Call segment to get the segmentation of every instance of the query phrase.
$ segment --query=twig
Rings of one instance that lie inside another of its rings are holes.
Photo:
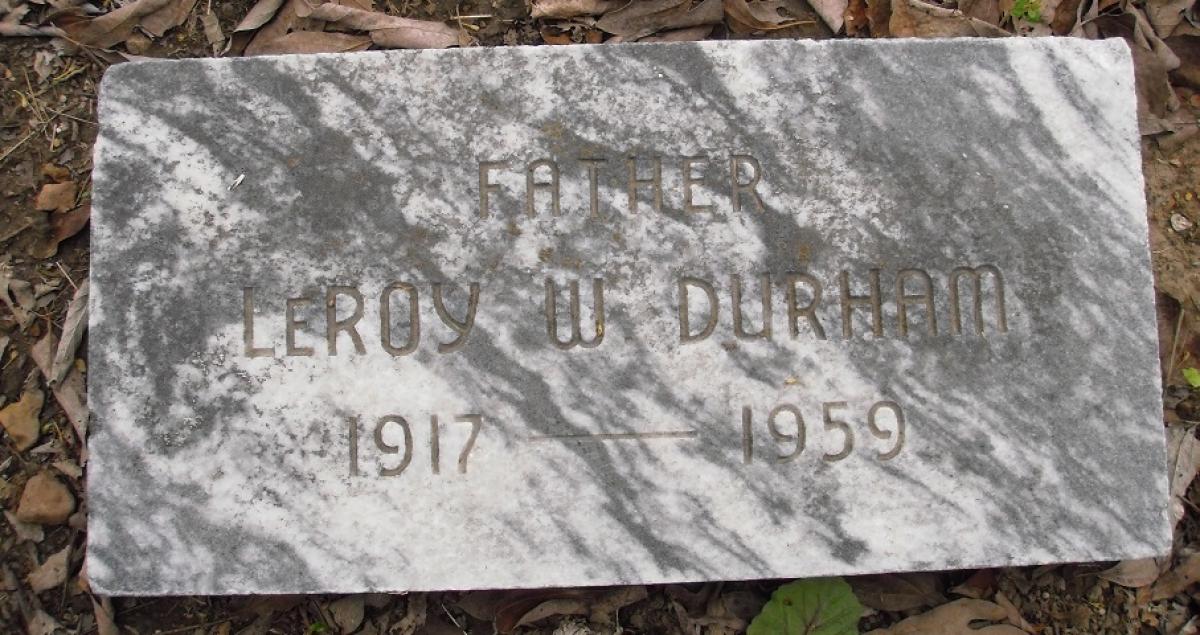
[[[56,260],[54,264],[58,267],[74,290],[79,290],[76,284],[73,280],[68,271],[62,266],[61,261]]]

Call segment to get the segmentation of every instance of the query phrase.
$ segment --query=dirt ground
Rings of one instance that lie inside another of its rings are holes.
[[[90,593],[82,567],[87,507],[78,424],[47,389],[32,447],[20,450],[11,433],[0,444],[0,501],[8,522],[0,522],[0,632],[54,633],[424,633],[734,633],[743,631],[781,581],[712,583],[682,586],[350,596],[100,598]],[[5,286],[0,318],[0,407],[18,404],[29,392],[47,387],[33,353],[48,336],[62,337],[74,292],[89,274],[89,232],[86,226],[97,84],[106,67],[125,58],[210,56],[216,48],[209,23],[215,21],[223,35],[233,34],[256,2],[192,2],[180,24],[153,38],[139,25],[118,43],[106,47],[62,46],[51,36],[0,37],[0,281]],[[1200,491],[1191,483],[1197,460],[1177,460],[1169,467],[1183,497],[1174,556],[1158,562],[1102,563],[868,577],[848,580],[868,610],[858,627],[863,631],[893,625],[907,617],[941,610],[946,618],[913,633],[1188,634],[1200,632],[1200,522]],[[1200,135],[1195,135],[1200,98],[1178,77],[1194,59],[1172,75],[1173,86],[1157,85],[1154,65],[1139,81],[1144,100],[1144,169],[1159,306],[1167,426],[1194,445],[1194,425],[1200,421],[1200,396],[1185,373],[1200,363]],[[472,46],[591,42],[614,37],[596,28],[596,20],[535,19],[524,0],[384,0],[373,5],[380,13],[457,24]],[[67,486],[76,506],[63,522],[33,524],[14,519],[30,479],[49,470]],[[831,37],[835,32],[808,4],[782,3],[795,8],[780,28],[745,30],[727,17],[700,37]],[[946,607],[957,598],[983,599],[1003,612],[983,620],[984,631],[953,622]],[[47,17],[56,3],[37,0],[16,22],[43,27],[71,24]],[[852,17],[878,19],[876,9],[850,1],[842,34],[857,30]],[[75,353],[74,372],[86,378],[86,334]],[[1125,4],[1109,2],[1101,16],[1122,17]],[[0,0],[0,15],[22,3]],[[370,46],[368,34],[345,46]],[[100,13],[117,9],[111,1],[97,7]],[[1021,30],[1012,18],[1000,27]]]

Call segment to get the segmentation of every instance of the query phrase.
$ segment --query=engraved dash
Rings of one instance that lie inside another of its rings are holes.
[[[587,441],[607,441],[661,439],[689,439],[698,437],[698,430],[682,430],[678,431],[633,432],[619,433],[579,433],[533,436],[527,438],[531,441],[568,441],[572,440]]]

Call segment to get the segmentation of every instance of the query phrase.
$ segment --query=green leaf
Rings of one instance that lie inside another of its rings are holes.
[[[1195,368],[1189,368],[1183,368],[1181,372],[1192,388],[1200,388],[1200,371]]]
[[[858,635],[857,625],[864,609],[846,582],[840,578],[818,578],[806,580],[798,580],[779,587],[760,614],[751,622],[746,635]]]

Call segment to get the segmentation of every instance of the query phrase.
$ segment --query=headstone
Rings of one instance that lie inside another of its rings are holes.
[[[1154,310],[1130,54],[1120,40],[1015,39],[979,41],[818,42],[778,41],[454,50],[139,63],[111,68],[101,89],[95,168],[90,354],[89,578],[95,591],[114,594],[351,592],[619,584],[823,575],[1149,557],[1167,551],[1170,538]]]

